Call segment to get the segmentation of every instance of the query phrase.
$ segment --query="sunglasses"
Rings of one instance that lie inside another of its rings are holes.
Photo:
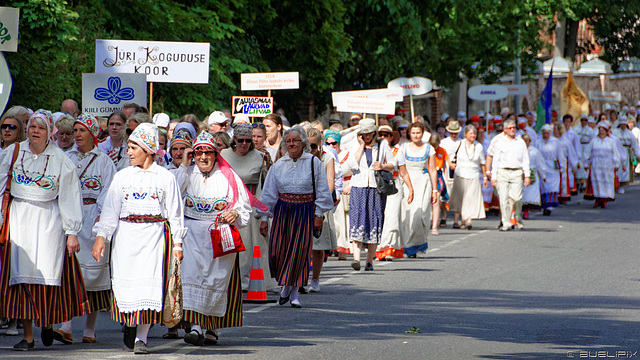
[[[318,145],[314,143],[311,143],[310,146],[310,148],[314,150],[318,149]]]
[[[252,141],[252,139],[236,139],[234,140],[238,143],[251,143]]]
[[[327,141],[326,144],[332,146],[338,145],[339,143],[337,141],[331,142]]]
[[[210,151],[194,150],[194,155],[198,157],[205,155],[210,156],[215,154],[215,151]]]
[[[8,130],[14,131],[18,129],[18,127],[17,125],[9,124],[4,124],[0,126],[0,129],[3,130],[10,129]]]
[[[392,134],[388,133],[379,133],[380,137],[392,137]]]
[[[258,127],[262,129],[265,129],[265,125],[261,123],[252,123],[252,128],[258,128]]]

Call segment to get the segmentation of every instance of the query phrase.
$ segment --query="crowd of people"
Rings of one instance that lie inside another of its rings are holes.
[[[364,271],[374,271],[374,261],[391,261],[397,257],[426,257],[428,235],[437,236],[451,217],[453,229],[472,229],[473,220],[500,214],[499,231],[521,230],[533,211],[549,216],[552,210],[580,193],[596,207],[605,208],[640,169],[635,158],[640,155],[636,108],[624,106],[620,111],[608,105],[602,111],[575,119],[567,113],[536,130],[536,113],[514,114],[504,108],[500,115],[458,113],[455,120],[445,113],[437,124],[429,124],[420,117],[407,121],[400,110],[396,115],[374,119],[352,114],[346,124],[334,113],[326,123],[318,120],[289,127],[285,117],[273,113],[256,122],[241,114],[233,118],[228,111],[215,111],[201,121],[193,113],[174,120],[162,112],[151,117],[146,109],[131,103],[104,119],[79,113],[76,102],[66,99],[57,113],[14,105],[0,118],[0,190],[11,192],[11,201],[4,216],[9,234],[1,248],[0,315],[8,324],[7,335],[16,335],[19,322],[25,335],[13,348],[22,351],[34,349],[34,325],[40,327],[42,343],[48,347],[55,341],[73,344],[72,317],[86,316],[81,342],[95,343],[98,311],[110,311],[111,318],[122,325],[124,346],[138,354],[148,354],[148,331],[153,324],[162,324],[172,258],[181,261],[183,309],[181,325],[169,328],[163,338],[176,340],[180,327],[185,330],[184,342],[198,346],[217,343],[219,328],[242,326],[242,291],[249,291],[254,247],[260,247],[265,289],[279,294],[279,304],[301,309],[300,293],[320,292],[322,265],[332,253],[341,261],[352,255],[351,269],[361,271],[365,250]],[[383,172],[392,174],[393,195],[382,190]],[[240,239],[248,251],[235,251]]]

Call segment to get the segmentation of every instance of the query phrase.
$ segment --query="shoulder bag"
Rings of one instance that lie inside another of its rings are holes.
[[[450,161],[455,164],[457,163],[457,154],[459,150],[462,143],[462,139],[459,143],[459,145],[454,154],[454,158]],[[452,179],[454,178],[455,174],[455,170],[449,169],[449,178]]]
[[[378,193],[383,196],[393,195],[397,193],[398,191],[395,184],[393,175],[391,172],[383,170],[374,171],[374,175],[376,182],[376,188]],[[380,142],[376,142],[378,143],[378,150],[377,157],[376,161],[379,162],[381,149]]]
[[[182,319],[183,311],[183,299],[181,277],[181,264],[179,258],[172,258],[171,272],[168,284],[163,307],[162,318],[163,324],[170,328],[178,325]]]
[[[5,244],[9,234],[9,224],[8,226],[10,204],[11,204],[13,198],[10,192],[13,174],[13,167],[17,158],[19,152],[20,144],[16,143],[14,147],[13,155],[10,167],[8,172],[6,186],[5,191],[3,195],[2,202],[2,212],[3,222],[0,228],[0,246]]]

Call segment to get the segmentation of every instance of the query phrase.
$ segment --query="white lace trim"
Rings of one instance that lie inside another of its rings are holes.
[[[117,288],[125,289],[132,288],[148,287],[153,288],[162,287],[163,283],[161,278],[150,278],[130,279],[132,280],[126,279],[117,279],[113,278],[112,281],[114,289]]]
[[[364,225],[357,227],[350,227],[350,238],[351,242],[356,241],[364,243],[376,243],[376,244],[380,243],[380,238],[382,233],[382,229],[378,227],[373,227],[369,232],[369,237],[368,241],[365,237]]]
[[[127,301],[119,300],[116,296],[116,301],[119,311],[125,313],[138,311],[145,310],[162,311],[163,307],[162,303],[159,301],[157,301],[146,299],[135,301]]]

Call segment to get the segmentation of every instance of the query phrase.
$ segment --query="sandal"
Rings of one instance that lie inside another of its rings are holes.
[[[454,229],[460,229],[461,227],[459,224],[455,223],[452,225],[453,230]]]
[[[439,231],[437,229],[433,229],[432,231],[431,229],[431,234],[434,235],[439,235]]]
[[[175,333],[169,332],[163,335],[163,339],[179,339],[179,337],[178,333]]]
[[[446,220],[440,220],[440,222],[439,227],[444,228],[446,227]]]

